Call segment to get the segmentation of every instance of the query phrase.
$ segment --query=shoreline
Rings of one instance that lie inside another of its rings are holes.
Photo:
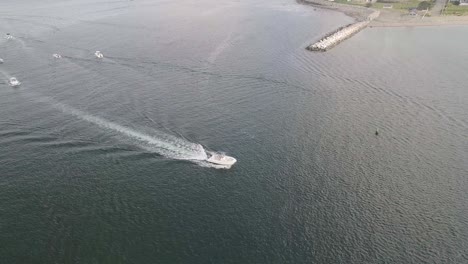
[[[380,15],[369,23],[369,27],[411,27],[455,25],[468,25],[468,16],[449,16],[445,15],[437,16],[429,16],[422,18],[418,16],[410,16],[397,11],[392,11],[372,8],[368,8],[361,6],[338,3],[325,0],[296,0],[297,3],[340,12],[352,18],[357,22],[364,21],[372,13],[376,11],[380,11]]]
[[[357,22],[366,20],[369,15],[375,11],[365,7],[349,5],[332,2],[324,0],[296,0],[297,3],[312,6],[318,8],[324,9],[331,10],[343,13],[348,16],[352,18]]]
[[[421,18],[422,17],[412,17],[402,14],[398,12],[393,12],[385,10],[386,11],[381,11],[381,16],[370,23],[370,27],[416,27],[439,26],[462,25],[468,25],[468,16],[433,16]]]
[[[463,21],[459,23],[452,22],[450,23],[435,23],[435,22],[416,24],[418,23],[397,23],[399,22],[391,23],[386,23],[382,24],[378,23],[369,25],[369,28],[387,28],[408,27],[430,27],[451,26],[468,26],[468,21]]]
[[[344,12],[347,16],[353,17],[355,21],[352,23],[338,28],[322,37],[321,39],[306,47],[307,50],[321,52],[325,52],[351,37],[367,27],[373,19],[377,18],[380,14],[380,11],[368,8],[355,6],[351,6],[320,0],[298,0],[298,2],[304,3],[315,6],[340,12]]]
[[[314,43],[307,46],[305,49],[316,52],[325,52],[332,48],[368,27],[410,27],[456,25],[468,25],[468,16],[444,16],[440,15],[432,16],[409,15],[399,11],[393,11],[383,10],[354,5],[331,2],[326,0],[295,0],[299,3],[313,6],[318,8],[331,10],[341,12],[350,17],[354,18],[354,23],[343,26],[330,32]]]

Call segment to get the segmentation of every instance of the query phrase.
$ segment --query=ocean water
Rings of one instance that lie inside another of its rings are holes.
[[[456,26],[413,28],[369,28],[326,53],[311,53],[304,48],[327,32],[353,20],[341,14],[300,5],[291,0],[184,1],[53,0],[43,1],[22,0],[0,2],[0,36],[10,32],[15,39],[0,39],[0,92],[0,263],[468,263],[468,49],[468,27]],[[203,162],[198,144],[209,150],[224,152],[239,160],[231,169],[220,169]],[[13,75],[23,83],[19,88],[8,87],[7,80]],[[100,49],[105,59],[95,59],[93,53]],[[53,59],[52,53],[60,53],[63,59]]]

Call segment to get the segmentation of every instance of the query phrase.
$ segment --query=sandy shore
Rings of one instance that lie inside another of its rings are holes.
[[[468,16],[434,16],[430,17],[412,16],[393,10],[383,10],[379,9],[380,13],[380,16],[372,21],[369,26],[372,27],[405,27],[428,26],[457,25],[468,25]],[[342,12],[358,21],[363,21],[372,13],[377,9],[367,8],[360,6],[350,5],[337,3],[324,0],[297,0],[298,3],[306,4],[314,6],[318,8],[323,8]]]
[[[411,16],[402,12],[394,10],[390,11],[363,7],[362,6],[350,5],[332,2],[325,0],[297,0],[298,3],[306,4],[318,7],[342,12],[349,16],[354,18],[356,22],[338,29],[326,35],[316,42],[308,46],[307,49],[313,51],[326,51],[352,36],[367,27],[405,27],[428,26],[453,25],[468,25],[468,17],[452,16]]]
[[[343,4],[332,2],[325,0],[297,0],[298,3],[310,5],[320,8],[326,9],[333,10],[344,13],[349,16],[353,18],[357,21],[361,21],[366,20],[369,15],[375,11],[371,9],[363,7]]]
[[[371,22],[370,25],[372,27],[405,27],[428,26],[456,25],[468,25],[468,16],[440,16],[426,17],[422,18],[421,16],[411,16],[397,12],[393,11],[382,10],[380,16]]]

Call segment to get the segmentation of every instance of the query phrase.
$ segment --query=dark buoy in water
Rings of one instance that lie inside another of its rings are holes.
[[[378,136],[379,134],[378,128],[375,132],[375,135]]]

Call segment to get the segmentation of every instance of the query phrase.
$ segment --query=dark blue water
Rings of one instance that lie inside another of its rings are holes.
[[[224,1],[137,1],[23,1],[0,2],[0,34],[11,33],[15,40],[0,39],[1,74],[0,105],[0,263],[468,263],[468,95],[466,70],[468,66],[468,27],[369,28],[327,53],[310,53],[304,48],[327,32],[353,20],[341,14],[318,10],[286,0]],[[239,161],[230,169],[218,169],[192,159],[198,155],[196,144],[234,156]],[[5,83],[9,77],[16,76],[23,84],[15,89]],[[106,58],[98,61],[92,53],[100,49]],[[63,59],[53,59],[52,53],[61,53]]]

